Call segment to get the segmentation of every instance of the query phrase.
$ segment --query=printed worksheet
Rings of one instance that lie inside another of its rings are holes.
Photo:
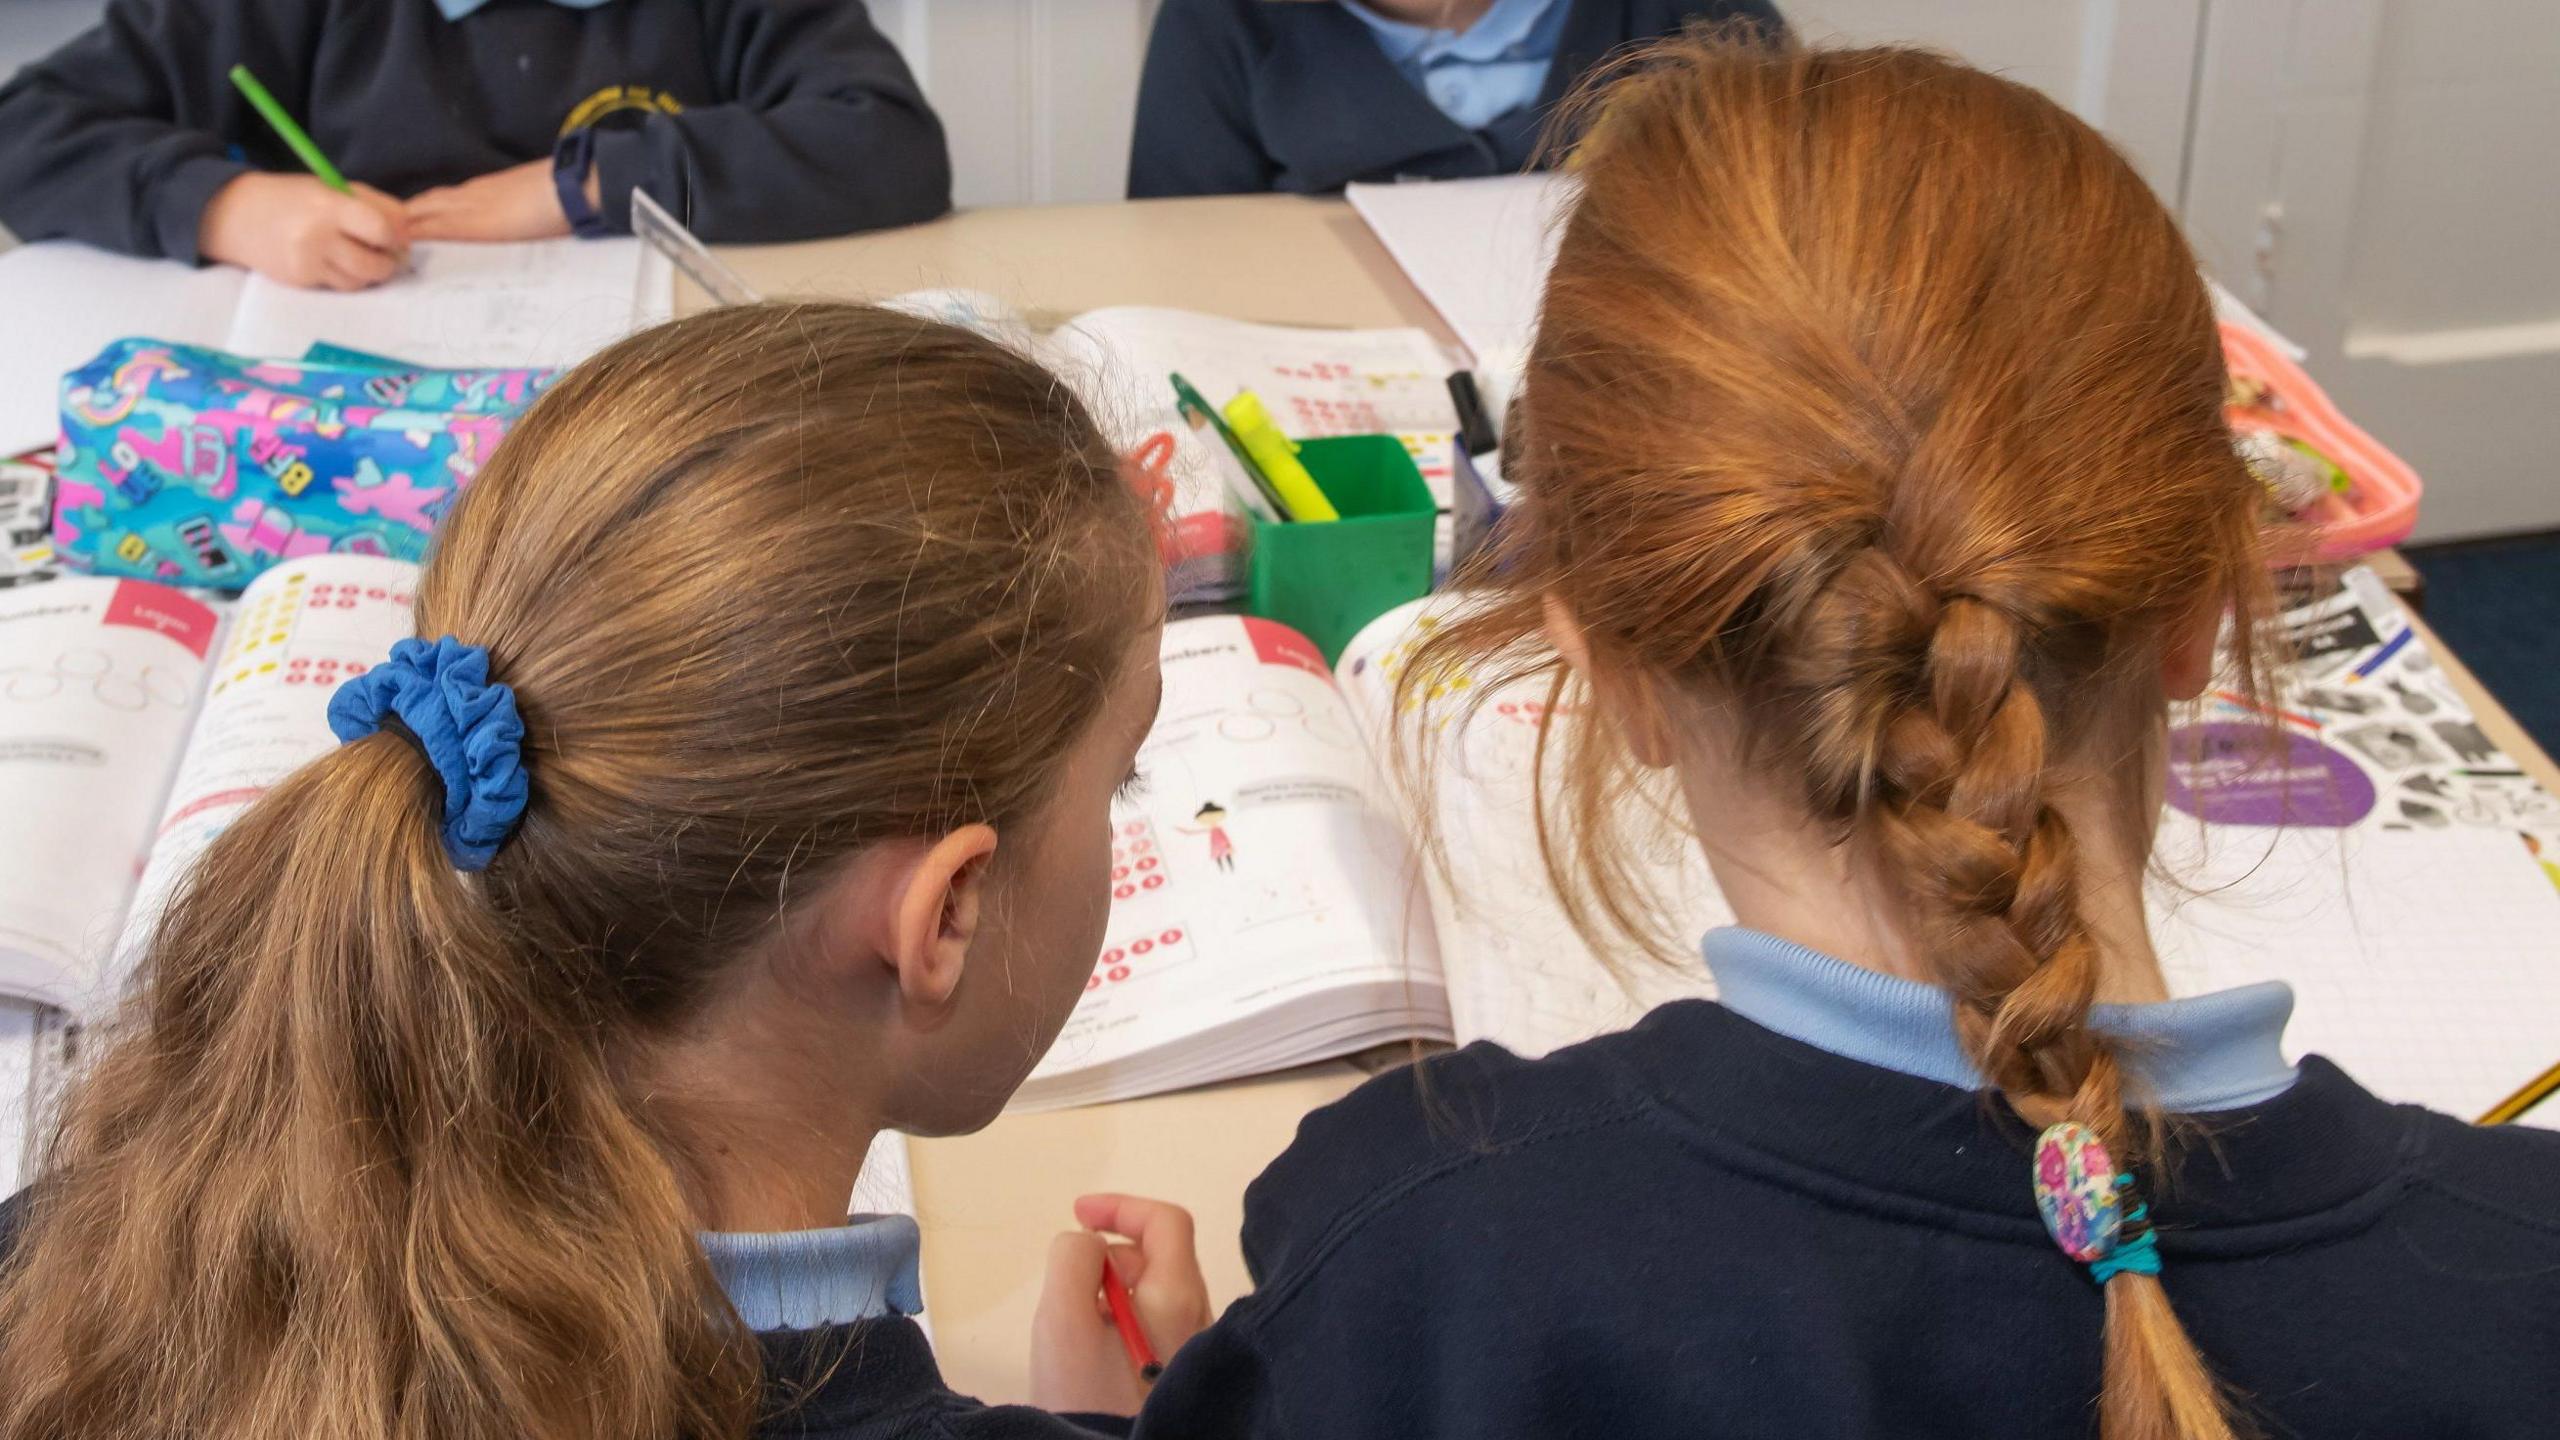
[[[150,852],[118,950],[118,974],[129,972],[175,887],[214,838],[255,800],[294,769],[338,744],[326,723],[326,704],[340,683],[384,659],[393,643],[412,634],[412,593],[420,570],[413,564],[381,557],[329,555],[284,563],[264,573],[243,592],[208,682],[202,706],[150,841]]]
[[[1083,1002],[1017,1102],[1032,1108],[1163,1089],[1340,1054],[1386,1039],[1446,1036],[1445,1003],[1425,905],[1400,827],[1377,797],[1367,750],[1319,652],[1296,632],[1262,619],[1225,616],[1179,621],[1165,629],[1161,716],[1138,758],[1142,787],[1116,807],[1110,923]]]
[[[71,1005],[98,989],[149,845],[152,823],[193,715],[220,627],[216,611],[186,594],[145,582],[76,577],[0,592],[0,793],[7,795],[13,822],[0,832],[0,993]]]

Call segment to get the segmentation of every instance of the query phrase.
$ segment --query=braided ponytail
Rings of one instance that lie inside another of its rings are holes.
[[[1590,664],[1558,687],[1627,675],[1723,715],[1751,772],[1780,785],[1889,901],[1893,934],[1922,973],[1952,994],[1961,1041],[1989,1086],[2045,1133],[2037,1149],[2095,1187],[2065,1246],[2103,1286],[2108,1314],[2100,1430],[2106,1440],[2233,1440],[2238,1422],[2168,1302],[2128,1159],[2156,1159],[2163,1147],[2108,1037],[2089,1023],[2115,937],[2094,930],[2089,876],[2138,871],[2150,845],[2171,649],[2220,612],[2252,638],[2268,608],[2259,490],[2230,447],[2217,329],[2191,253],[2143,182],[2087,127],[2035,92],[1916,51],[1807,51],[1695,36],[1640,52],[1586,92],[1574,114],[1583,194],[1561,240],[1510,452],[1528,499],[1497,560],[1475,572],[1487,604],[1435,634],[1409,675],[1435,675],[1462,661],[1517,679],[1548,606],[1560,603],[1588,643]],[[1631,759],[1610,726],[1559,731],[1564,827],[1539,819],[1557,889],[1595,946],[1666,947],[1606,830],[1631,790]],[[2233,684],[2256,687],[2245,644]]]
[[[2048,794],[2044,703],[2020,674],[2021,625],[2014,616],[1967,594],[1936,602],[1913,585],[1903,618],[1921,651],[1917,685],[1872,703],[1879,730],[1869,777],[1831,777],[1874,837],[1888,874],[1899,878],[1915,940],[1955,1002],[1959,1035],[1980,1073],[2031,1119],[2064,1119],[2094,1134],[2109,1157],[2127,1156],[2150,1147],[2131,1133],[2121,1070],[2112,1043],[2088,1024],[2098,985],[2098,952],[2081,907],[2073,828]],[[2109,1440],[2231,1440],[2237,1432],[2222,1397],[2153,1273],[2119,1268],[2104,1279],[2108,1321],[2100,1433]],[[1894,571],[1894,561],[1869,551],[1868,571]]]

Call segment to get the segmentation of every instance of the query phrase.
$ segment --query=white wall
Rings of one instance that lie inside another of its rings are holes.
[[[2540,0],[2215,0],[2204,47],[2185,220],[2207,262],[2311,352],[2309,368],[2351,416],[2410,461],[2428,483],[2419,538],[2448,538],[2560,527],[2560,8]]]
[[[2047,92],[2109,135],[2164,196],[2174,201],[2181,185],[2196,45],[2207,0],[1845,0],[1778,0],[1790,23],[1804,40],[1918,44],[1938,48]]]
[[[956,203],[978,205],[1114,200],[1123,196],[1139,66],[1158,0],[868,0],[875,20],[901,47],[945,122],[954,154]]]

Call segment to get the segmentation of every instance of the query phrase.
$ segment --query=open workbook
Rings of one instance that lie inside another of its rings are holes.
[[[79,576],[0,592],[0,772],[25,823],[0,830],[0,991],[93,1015],[113,1000],[132,948],[188,863],[254,798],[332,743],[324,712],[335,683],[384,658],[392,642],[411,633],[410,603],[417,567],[377,556],[322,556],[278,566],[228,604],[148,582]]]
[[[1428,750],[1445,868],[1421,863],[1400,816],[1415,802],[1389,772],[1403,765],[1395,730],[1446,708],[1397,714],[1394,681],[1445,597],[1391,611],[1350,642],[1336,675],[1287,630],[1235,616],[1177,621],[1164,635],[1164,718],[1139,757],[1145,788],[1119,808],[1111,934],[1078,1013],[1021,1098],[1025,1105],[1074,1104],[1226,1078],[1396,1039],[1492,1040],[1532,1055],[1628,1025],[1655,1003],[1712,992],[1701,965],[1604,964],[1576,937],[1547,881],[1537,848],[1530,775],[1544,692],[1494,693]],[[2288,613],[2301,659],[2287,679],[2277,759],[2263,721],[2224,695],[2178,729],[2151,906],[2171,988],[2183,995],[2282,978],[2298,995],[2289,1050],[2329,1055],[2382,1095],[2475,1116],[2560,1059],[2560,806],[2488,741],[2400,609],[2368,572],[2355,571]],[[1652,849],[1645,879],[1681,935],[1732,920],[1692,842],[1666,829]]]
[[[380,288],[352,294],[296,289],[231,266],[194,268],[172,262],[129,258],[65,240],[26,245],[0,254],[0,311],[12,319],[8,346],[0,350],[0,455],[19,454],[58,439],[61,378],[121,338],[146,337],[259,357],[297,357],[323,342],[430,367],[530,367],[571,365],[617,338],[672,316],[672,272],[662,257],[630,239],[561,240],[504,244],[421,244],[412,249],[408,271]]]
[[[1248,388],[1264,401],[1278,427],[1293,439],[1392,433],[1405,444],[1440,510],[1439,569],[1449,564],[1455,411],[1445,383],[1455,363],[1427,332],[1410,328],[1339,330],[1266,325],[1159,307],[1112,307],[1084,312],[1042,335],[1027,316],[983,292],[933,289],[896,297],[884,303],[992,335],[1042,360],[1071,380],[1120,449],[1159,484],[1172,522],[1168,539],[1169,589],[1180,600],[1212,600],[1241,595],[1248,529],[1243,511],[1228,487],[1214,437],[1194,432],[1176,412],[1170,376],[1178,372],[1215,405]]]

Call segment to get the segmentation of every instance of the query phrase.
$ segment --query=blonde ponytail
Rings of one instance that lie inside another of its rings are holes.
[[[1146,519],[1106,441],[1069,391],[1035,363],[961,330],[862,306],[732,307],[634,337],[570,374],[532,409],[448,518],[418,591],[420,635],[456,638],[521,707],[521,738],[452,772],[440,745],[488,740],[475,717],[391,707],[412,733],[366,733],[385,695],[331,721],[356,738],[292,775],[215,842],[160,925],[111,1044],[73,1094],[0,1283],[0,1440],[275,1440],[735,1440],[762,1411],[758,1352],[697,1253],[688,1157],[628,1072],[820,873],[872,841],[1020,821],[1044,802],[1159,593]],[[531,805],[492,767],[520,753]]]
[[[690,1247],[685,1201],[613,1082],[579,991],[525,950],[453,867],[435,832],[442,784],[414,748],[384,734],[349,745],[297,773],[217,840],[159,934],[135,1036],[111,1048],[76,1096],[0,1301],[0,1436],[52,1437],[152,1433],[222,1436],[465,1437],[737,1434],[755,1403],[755,1356]],[[77,1295],[78,1327],[58,1323]]]

